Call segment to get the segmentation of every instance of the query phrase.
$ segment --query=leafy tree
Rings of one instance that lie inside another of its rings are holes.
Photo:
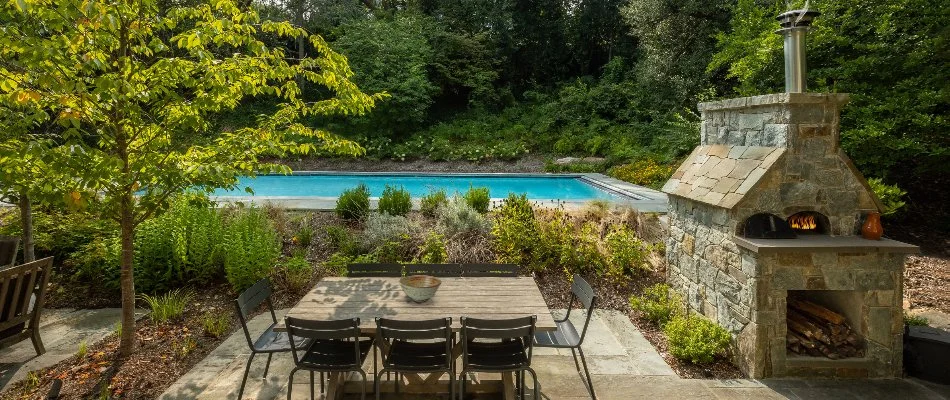
[[[342,27],[342,34],[333,46],[346,55],[357,74],[357,83],[367,91],[386,91],[392,94],[392,99],[380,105],[363,123],[369,125],[376,136],[380,133],[402,132],[426,120],[428,110],[438,89],[429,79],[427,68],[432,58],[432,50],[427,40],[426,31],[428,25],[426,20],[412,16],[398,16],[391,19],[374,19],[356,22]]]
[[[123,313],[120,356],[131,354],[135,339],[133,264],[135,227],[166,207],[169,197],[188,188],[236,187],[238,176],[267,172],[287,172],[289,168],[262,161],[261,157],[304,153],[320,148],[347,154],[359,154],[362,148],[324,131],[295,122],[300,117],[311,115],[357,115],[365,113],[385,94],[365,95],[350,80],[352,74],[344,57],[332,51],[322,39],[290,24],[261,21],[254,10],[240,8],[233,0],[209,0],[198,5],[161,11],[156,0],[108,3],[74,0],[18,0],[0,9],[0,19],[6,22],[0,32],[0,95],[30,97],[43,107],[46,120],[64,127],[64,136],[86,148],[75,154],[85,168],[74,170],[75,179],[95,191],[106,213],[121,225],[121,280]],[[273,114],[260,116],[256,126],[221,133],[198,145],[187,140],[208,128],[211,114],[234,108],[241,100],[255,96],[274,96],[282,101]],[[318,51],[309,58],[291,63],[281,49],[268,48],[258,35],[280,36],[290,41],[302,36]],[[301,97],[296,77],[327,87],[328,97],[309,101]]]
[[[673,109],[684,106],[693,108],[700,95],[710,84],[705,70],[716,49],[715,35],[728,26],[730,0],[703,1],[699,0],[678,1],[674,0],[631,0],[620,10],[632,33],[637,40],[642,57],[638,61],[638,80],[644,93],[649,94],[659,109]]]
[[[950,103],[950,9],[925,0],[869,1],[850,0],[841,1],[815,0],[808,5],[822,13],[815,21],[807,42],[809,90],[820,92],[843,92],[851,94],[851,103],[841,112],[842,145],[865,174],[902,182],[924,180],[928,186],[940,176],[947,176],[950,152],[950,121],[947,117]],[[784,2],[758,2],[751,0],[740,0],[734,8],[730,31],[719,36],[719,49],[709,69],[723,69],[737,81],[736,91],[741,94],[767,93],[781,90],[783,80],[782,39],[773,32],[779,27],[774,17],[787,8]]]

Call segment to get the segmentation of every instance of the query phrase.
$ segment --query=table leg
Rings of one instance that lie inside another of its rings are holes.
[[[325,399],[330,400],[335,400],[342,397],[344,391],[344,387],[346,375],[345,373],[337,372],[330,372],[329,375],[328,382]]]
[[[502,373],[503,397],[506,400],[512,400],[516,399],[516,393],[514,381],[514,374],[510,372],[506,372]]]

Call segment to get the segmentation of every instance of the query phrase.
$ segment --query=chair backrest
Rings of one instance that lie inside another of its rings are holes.
[[[394,341],[432,341],[445,342],[446,366],[452,365],[452,317],[438,319],[413,321],[405,320],[397,320],[381,318],[376,318],[377,330],[377,343],[381,346],[390,344]],[[388,364],[387,353],[382,351],[384,365]]]
[[[0,236],[0,268],[10,267],[14,265],[17,257],[19,246],[19,238],[8,237]]]
[[[265,278],[260,280],[241,293],[235,300],[237,314],[249,346],[253,349],[253,340],[247,325],[247,316],[258,309],[262,304],[266,304],[275,325],[277,320],[270,298],[272,290],[269,280]]]
[[[519,276],[520,268],[517,264],[462,264],[462,276],[471,277],[515,277]]]
[[[468,365],[469,349],[469,344],[476,341],[499,342],[518,341],[525,348],[528,364],[530,364],[537,316],[533,315],[524,317],[511,319],[482,319],[462,317],[460,321],[462,326],[461,334],[463,365]],[[520,365],[513,365],[510,367],[517,367]]]
[[[349,264],[347,268],[347,277],[402,277],[402,265],[398,264],[392,264],[374,263],[372,264]]]
[[[30,321],[29,329],[36,329],[39,322],[39,315],[45,303],[45,294],[54,257],[48,257],[43,259],[4,269],[0,273],[0,331],[7,331],[7,329]],[[32,295],[37,296],[32,311],[30,311],[30,299]],[[4,332],[4,337],[8,337],[20,332]]]
[[[285,317],[285,324],[290,340],[291,347],[294,358],[296,364],[300,364],[301,356],[298,352],[307,350],[297,347],[297,338],[309,339],[316,341],[352,341],[354,349],[354,358],[350,360],[342,360],[336,367],[359,366],[361,362],[359,342],[360,334],[360,318],[337,320],[310,320],[291,317]]]
[[[462,277],[462,270],[461,265],[457,264],[406,264],[406,275],[426,275],[438,277]]]
[[[571,291],[572,293],[572,300],[568,307],[573,307],[574,301],[579,301],[584,307],[586,311],[586,314],[584,326],[580,334],[580,341],[583,342],[591,318],[598,298],[590,284],[579,274],[574,274]]]

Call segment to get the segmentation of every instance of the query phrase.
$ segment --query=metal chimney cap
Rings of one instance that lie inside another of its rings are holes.
[[[814,10],[802,9],[797,10],[792,10],[784,13],[776,17],[783,29],[795,28],[796,27],[806,27],[810,26],[815,17],[819,16],[820,12]]]

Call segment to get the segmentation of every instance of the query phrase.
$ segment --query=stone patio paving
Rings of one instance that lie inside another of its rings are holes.
[[[624,314],[615,311],[597,310],[584,345],[598,397],[603,400],[652,399],[944,399],[950,399],[950,387],[931,384],[915,380],[863,380],[853,381],[825,380],[704,380],[679,378]],[[212,399],[236,399],[245,363],[249,354],[243,332],[239,330],[228,338],[206,358],[180,379],[161,396],[161,400]],[[569,351],[536,348],[533,364],[542,385],[542,397],[551,400],[589,399]],[[292,367],[292,359],[289,354],[275,355],[267,379],[261,379],[266,357],[256,357],[244,394],[245,399],[282,399],[287,397],[287,376]],[[308,399],[310,390],[308,376],[305,371],[296,377],[293,393],[294,399]],[[267,325],[270,316],[260,315],[251,321],[252,331],[257,332]],[[389,395],[386,399],[419,399],[418,395]],[[346,398],[359,399],[358,394]],[[372,366],[370,362],[366,370],[371,371]]]

